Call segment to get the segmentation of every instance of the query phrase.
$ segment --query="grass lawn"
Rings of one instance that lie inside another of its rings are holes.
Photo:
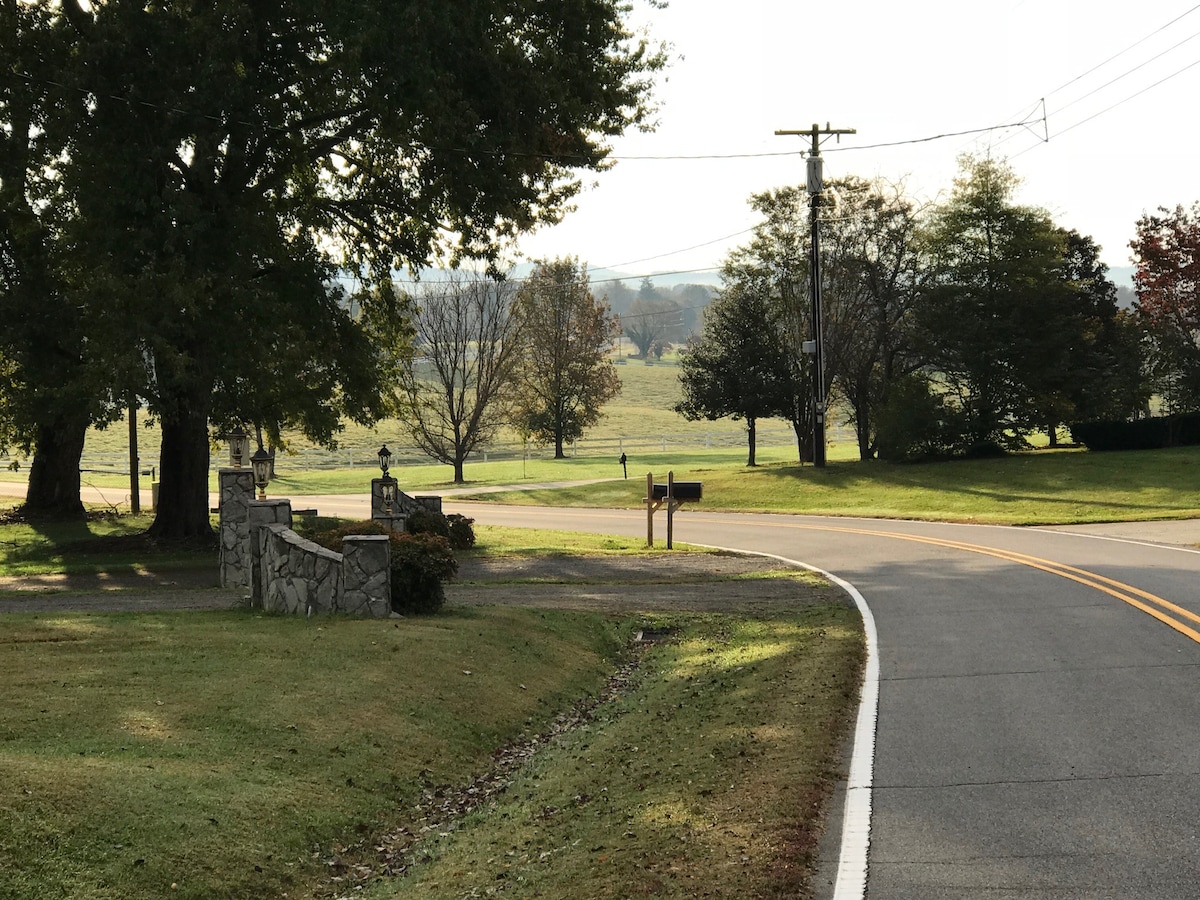
[[[839,751],[854,710],[863,650],[860,622],[837,591],[798,581],[811,604],[760,615],[639,614],[635,615],[493,606],[450,608],[439,616],[399,620],[301,619],[251,611],[118,614],[5,614],[0,625],[0,785],[0,899],[34,898],[291,897],[372,896],[463,897],[503,884],[509,896],[627,896],[649,891],[664,896],[799,896],[819,831],[818,810],[841,766]],[[112,546],[133,523],[94,521],[85,530],[0,525],[1,572],[63,569],[85,555],[92,571],[157,563],[126,559]],[[480,554],[641,553],[632,540],[481,528]],[[439,809],[491,766],[497,748],[539,746],[510,783],[463,819],[446,818]],[[581,727],[529,744],[584,698],[598,695],[617,670],[627,673]],[[629,638],[647,627],[669,633],[630,669]],[[375,848],[392,843],[403,834],[403,878],[389,876]],[[211,561],[184,558],[178,565],[211,565]]]
[[[1200,516],[1200,448],[1189,447],[1152,451],[1096,453],[1081,450],[1031,451],[1000,459],[959,461],[916,465],[835,461],[823,469],[775,463],[754,468],[713,465],[681,458],[673,470],[677,480],[698,480],[704,483],[704,498],[697,508],[707,510],[770,511],[826,515],[901,518],[1025,525],[1188,518]],[[564,489],[480,494],[475,499],[508,504],[620,507],[637,507],[645,493],[644,478]]]

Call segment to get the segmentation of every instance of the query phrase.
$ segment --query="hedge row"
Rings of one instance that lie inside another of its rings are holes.
[[[1155,417],[1130,421],[1097,421],[1071,424],[1070,429],[1074,443],[1085,445],[1089,450],[1137,450],[1196,445],[1200,444],[1200,412],[1160,417]]]

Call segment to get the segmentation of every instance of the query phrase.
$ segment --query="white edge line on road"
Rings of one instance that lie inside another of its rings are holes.
[[[834,888],[833,900],[862,900],[866,893],[872,807],[873,770],[879,694],[879,667],[878,636],[873,615],[863,595],[849,582],[813,565],[774,554],[708,545],[696,545],[729,552],[772,558],[822,575],[851,595],[863,621],[867,655],[848,777],[837,875]]]

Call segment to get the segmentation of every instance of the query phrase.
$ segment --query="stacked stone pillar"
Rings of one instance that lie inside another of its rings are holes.
[[[373,478],[371,484],[371,519],[384,524],[390,532],[405,532],[405,524],[410,510],[405,508],[403,501],[406,497],[397,486],[396,499],[393,503],[390,512],[385,505],[383,495],[384,478]]]
[[[219,472],[219,523],[220,557],[219,581],[222,587],[233,588],[250,588],[251,576],[249,506],[255,497],[252,470],[241,468],[221,468]]]

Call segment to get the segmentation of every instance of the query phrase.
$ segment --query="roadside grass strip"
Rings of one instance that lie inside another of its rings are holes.
[[[806,896],[824,807],[840,774],[842,743],[854,718],[864,653],[860,620],[854,609],[840,604],[806,608],[785,616],[748,618],[729,615],[664,616],[642,621],[645,629],[666,637],[651,647],[625,690],[598,708],[589,722],[556,738],[504,789],[457,823],[431,819],[418,824],[424,835],[409,851],[414,864],[403,878],[385,879],[358,896],[374,898],[549,897],[659,897],[792,898]]]
[[[254,612],[7,616],[0,637],[0,679],[7,691],[0,726],[0,899],[66,896],[82,900],[184,897],[482,896],[504,884],[509,896],[632,896],[651,889],[665,896],[798,896],[821,827],[820,812],[838,772],[840,745],[854,714],[862,656],[860,620],[847,605],[828,604],[763,618],[684,615],[655,619],[505,607],[461,608],[435,618],[379,621],[277,617]],[[559,714],[598,692],[623,661],[632,634],[647,628],[670,635],[649,648],[628,686],[597,707],[591,719],[532,754],[515,779],[462,821],[445,821],[425,803],[430,795],[467,789],[498,753],[548,731]],[[376,869],[379,841],[398,830],[418,835],[406,878],[389,878]]]

